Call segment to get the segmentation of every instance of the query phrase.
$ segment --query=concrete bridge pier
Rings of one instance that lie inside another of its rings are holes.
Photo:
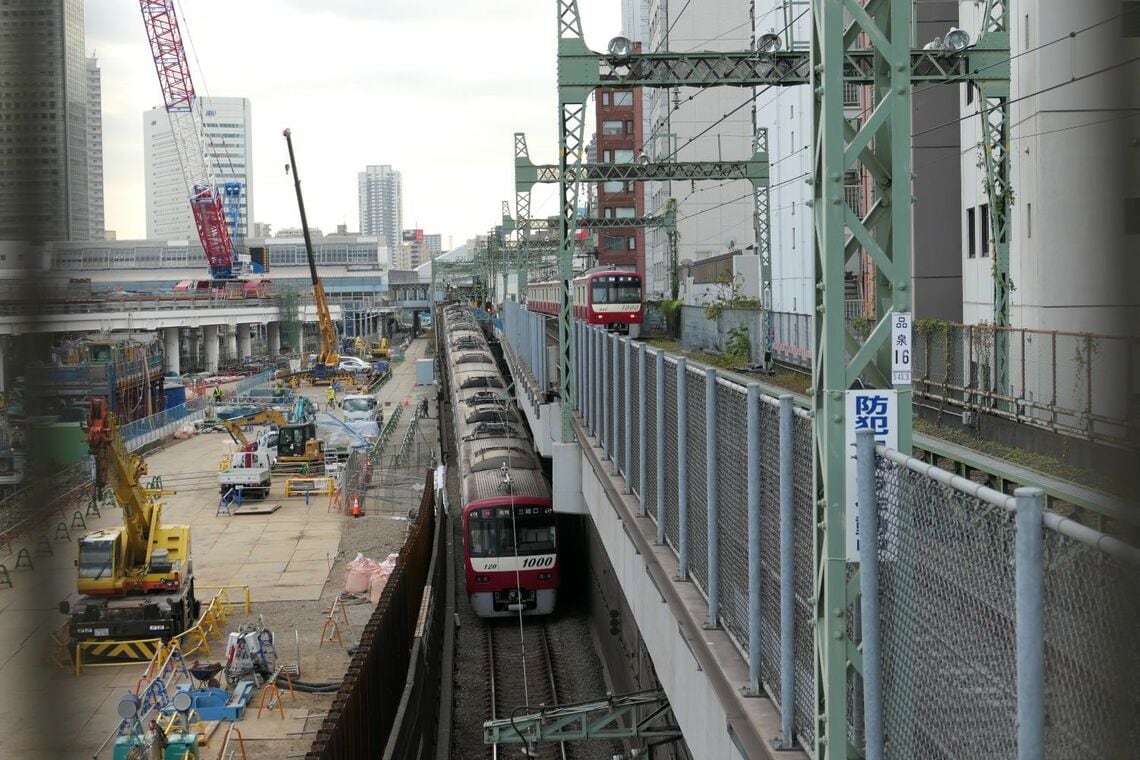
[[[235,330],[236,354],[239,361],[243,361],[250,358],[251,354],[251,325],[248,323],[238,323]]]
[[[266,326],[266,333],[269,353],[271,357],[277,356],[281,352],[280,331],[280,322],[269,322]]]
[[[165,367],[166,371],[180,374],[180,328],[174,327],[163,328]]]
[[[218,325],[203,325],[205,348],[206,371],[212,373],[217,371],[219,359],[219,344]]]
[[[225,325],[225,338],[226,342],[225,357],[230,361],[238,359],[238,338],[236,326],[232,325]]]
[[[190,363],[193,367],[198,367],[200,358],[199,351],[200,349],[198,336],[194,330],[188,330],[187,340],[188,350],[187,352]]]

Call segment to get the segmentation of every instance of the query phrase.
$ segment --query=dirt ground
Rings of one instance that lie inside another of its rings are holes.
[[[299,664],[300,679],[306,682],[340,683],[350,658],[350,648],[357,644],[360,633],[375,607],[366,599],[348,599],[343,607],[349,621],[347,625],[339,614],[334,618],[343,646],[335,639],[331,624],[322,643],[322,636],[331,606],[343,589],[347,563],[359,552],[378,561],[399,550],[405,539],[410,523],[405,515],[369,514],[359,518],[343,518],[350,524],[345,527],[337,554],[332,560],[330,573],[319,600],[255,603],[252,615],[236,614],[230,618],[228,627],[233,630],[246,623],[256,623],[259,617],[274,634],[279,662],[287,665]],[[306,752],[332,701],[333,694],[286,693],[282,696],[282,710],[263,710],[258,718],[259,692],[255,692],[244,721],[236,724],[243,735],[247,759],[283,758]]]

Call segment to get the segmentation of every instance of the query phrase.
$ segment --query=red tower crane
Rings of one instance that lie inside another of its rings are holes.
[[[188,188],[190,204],[198,234],[207,258],[211,277],[215,279],[229,279],[234,277],[234,246],[227,227],[222,196],[213,178],[203,139],[200,105],[195,92],[174,6],[173,0],[140,0],[141,11],[180,162]]]

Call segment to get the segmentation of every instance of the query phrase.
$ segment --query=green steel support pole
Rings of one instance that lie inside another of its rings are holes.
[[[981,73],[986,76],[978,82],[983,140],[983,153],[986,172],[985,187],[987,194],[993,261],[993,321],[996,329],[994,339],[994,390],[1003,396],[1010,393],[1010,362],[1009,331],[1004,329],[1010,325],[1010,297],[1013,287],[1010,275],[1009,236],[1013,197],[1010,173],[1009,61],[1009,30],[1008,3],[1004,0],[987,0],[983,16],[982,31],[971,60],[984,60],[987,52],[997,65],[987,66]]]
[[[813,179],[816,269],[815,360],[813,365],[814,429],[817,526],[814,552],[816,572],[816,657],[818,718],[815,732],[817,756],[829,760],[848,757],[847,691],[854,645],[847,638],[849,607],[857,601],[854,592],[848,597],[847,558],[847,509],[853,508],[854,494],[846,494],[846,392],[858,379],[873,381],[890,377],[889,337],[892,313],[911,311],[911,58],[911,0],[885,0],[864,6],[856,0],[827,0],[813,4],[812,85],[815,95],[815,166]],[[844,275],[847,259],[862,248],[869,252],[877,270],[878,321],[863,346],[849,352],[844,309]],[[860,129],[845,128],[843,93],[845,59],[863,35],[871,41],[874,100]],[[865,170],[875,179],[876,201],[864,219],[857,217],[844,198],[844,176],[847,169]],[[896,425],[900,450],[911,450],[911,394],[908,386],[898,388]],[[845,28],[844,13],[853,21]],[[856,245],[846,244],[848,233]]]
[[[771,367],[774,336],[771,316],[773,287],[772,276],[770,237],[769,183],[767,178],[762,182],[753,182],[754,210],[754,224],[756,251],[760,259],[760,290],[762,313],[762,352],[760,363],[764,371],[770,371]],[[768,136],[766,127],[755,129],[754,153],[768,155]]]
[[[572,319],[570,295],[570,283],[572,278],[573,238],[577,209],[577,179],[571,180],[569,174],[581,163],[585,146],[585,103],[593,87],[567,85],[590,67],[590,59],[574,60],[572,56],[590,54],[583,38],[577,0],[556,0],[558,12],[559,147],[560,233],[559,278],[562,283],[562,301],[559,318],[559,354],[561,429],[561,441],[568,444],[574,440],[572,426],[572,405],[574,397],[574,360],[571,335]]]

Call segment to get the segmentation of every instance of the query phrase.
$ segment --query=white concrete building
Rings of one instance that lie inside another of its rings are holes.
[[[1134,316],[1138,300],[1134,259],[1140,228],[1140,130],[1135,116],[1140,107],[1140,23],[1110,0],[1093,0],[1077,4],[1056,0],[1014,0],[1011,8],[1010,177],[1014,195],[1009,228],[1010,324],[1016,328],[1123,335],[1135,334]],[[1098,414],[1123,417],[1128,408],[1129,350],[1127,340],[1011,334],[1009,386],[996,389],[1079,412],[1088,405]],[[963,318],[968,323],[994,322],[993,235],[986,192],[979,96],[965,85],[961,89],[961,245]],[[990,378],[991,347],[975,345],[966,358],[984,379]],[[962,28],[977,36],[982,6],[961,3]]]
[[[146,227],[148,239],[177,239],[198,240],[189,201],[189,192],[180,165],[167,114],[163,108],[157,107],[143,113],[145,186],[146,190]],[[201,109],[205,145],[215,183],[221,188],[229,181],[241,184],[237,237],[250,237],[249,225],[254,213],[254,197],[252,191],[252,133],[250,101],[245,98],[223,97],[201,97]]]
[[[1140,107],[1140,73],[1135,65],[1120,67],[1120,62],[1140,55],[1140,36],[1125,37],[1119,3],[1097,0],[1076,4],[1055,0],[1014,0],[1011,13],[1011,178],[1015,197],[1010,226],[1011,324],[1016,327],[1118,333],[1125,321],[1127,305],[1136,303],[1135,291],[1119,267],[1125,236],[1140,230],[1136,200],[1129,215],[1127,199],[1140,196],[1135,171],[1129,179],[1126,168],[1139,166],[1137,121],[1120,117]],[[982,137],[978,95],[962,86],[962,244],[964,321],[993,321],[992,243],[980,150]],[[981,6],[962,2],[963,28],[975,34],[980,25]],[[1069,38],[1072,30],[1083,30],[1103,20],[1108,21]]]
[[[371,165],[358,174],[359,227],[361,235],[372,235],[380,237],[390,252],[398,252],[401,241],[402,225],[402,180],[400,172],[395,170],[389,165]]]
[[[644,149],[652,160],[696,161],[747,158],[752,152],[751,91],[735,87],[711,88],[645,89],[644,108],[649,120]],[[752,184],[745,181],[707,181],[689,184],[676,182],[647,183],[646,214],[662,214],[667,198],[674,197],[678,202],[679,261],[696,261],[754,244]],[[649,0],[647,7],[647,40],[642,51],[741,50],[749,49],[751,32],[748,3],[740,0],[694,0],[681,6],[661,0]],[[663,229],[649,229],[646,236],[647,293],[669,293],[670,283],[667,237]],[[640,12],[632,7],[624,15],[626,22],[641,27]]]

